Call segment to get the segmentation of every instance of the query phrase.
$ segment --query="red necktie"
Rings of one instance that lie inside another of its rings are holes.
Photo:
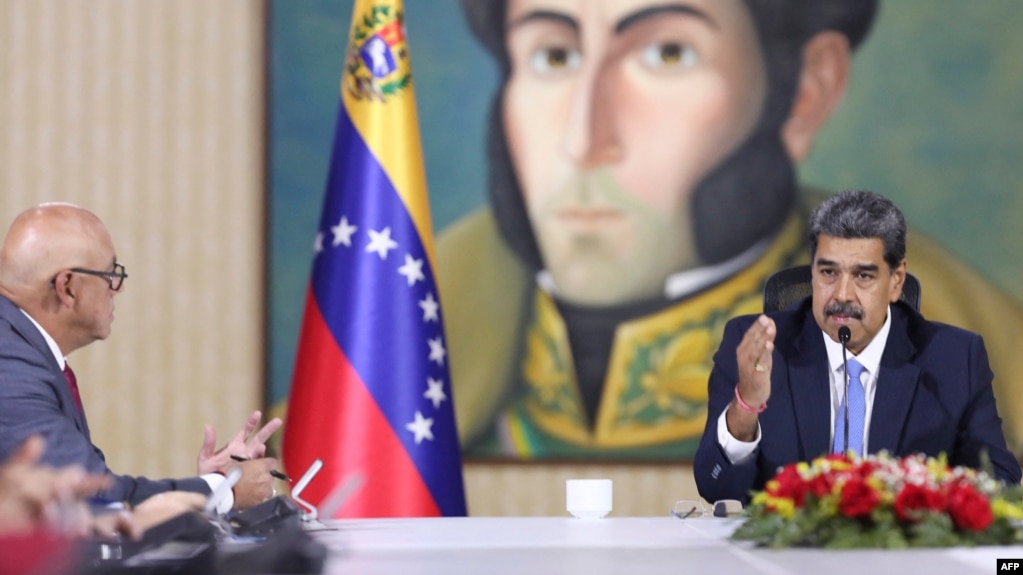
[[[77,380],[75,375],[69,364],[65,363],[64,374],[74,399],[78,410],[80,414],[84,415],[79,389],[77,385]]]

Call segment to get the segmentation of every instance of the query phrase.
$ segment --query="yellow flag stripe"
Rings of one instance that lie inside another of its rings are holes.
[[[414,83],[410,80],[395,92],[389,94],[357,93],[350,74],[347,69],[341,83],[341,97],[352,123],[385,172],[404,203],[415,225],[434,272],[436,264],[424,164],[422,158],[420,134],[415,102]],[[395,13],[403,9],[401,0],[359,0],[354,11],[354,18],[367,14],[375,7],[388,7]],[[404,53],[403,62],[399,62],[399,69],[411,73],[407,47],[398,46]],[[349,45],[349,52],[359,50],[359,40],[355,39],[354,34]],[[352,61],[353,56],[350,52],[347,61]]]

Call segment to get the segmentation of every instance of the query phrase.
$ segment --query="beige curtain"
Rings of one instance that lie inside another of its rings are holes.
[[[118,472],[166,477],[195,475],[195,456],[207,421],[224,436],[237,430],[250,410],[262,403],[263,241],[263,5],[253,0],[1,0],[0,11],[0,226],[4,231],[15,214],[42,201],[71,201],[95,211],[107,224],[130,277],[118,298],[113,336],[71,355],[95,441],[104,449],[111,467]]]

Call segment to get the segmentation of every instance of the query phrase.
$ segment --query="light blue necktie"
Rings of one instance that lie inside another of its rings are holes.
[[[856,454],[863,455],[862,450],[865,414],[865,390],[860,378],[864,368],[861,364],[854,359],[849,359],[847,363],[849,374],[849,381],[848,392],[846,400],[849,402],[848,419],[849,436],[848,449]],[[842,453],[845,445],[844,434],[845,400],[835,416],[836,426],[834,436],[833,452]]]

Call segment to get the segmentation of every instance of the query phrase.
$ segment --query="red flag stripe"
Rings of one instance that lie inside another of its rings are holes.
[[[284,450],[288,455],[288,474],[296,478],[317,458],[323,459],[323,467],[301,497],[310,501],[321,501],[348,478],[345,474],[358,473],[374,479],[370,485],[364,484],[338,512],[336,517],[436,516],[440,513],[420,475],[379,407],[331,335],[312,294],[307,292],[307,303],[299,347],[302,359],[296,366],[295,379],[305,384],[293,388],[288,413],[319,418],[319,421],[290,425],[284,437]],[[323,442],[324,438],[350,436],[355,429],[360,430],[358,438],[348,437],[346,441]],[[323,451],[328,445],[332,450]]]

